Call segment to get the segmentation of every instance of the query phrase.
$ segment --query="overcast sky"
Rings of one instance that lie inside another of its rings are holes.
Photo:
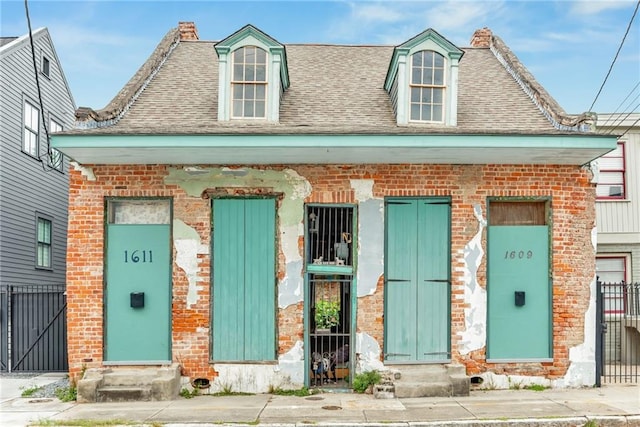
[[[187,1],[89,1],[28,0],[32,28],[48,27],[77,106],[88,106],[99,110],[111,100],[149,56],[165,34],[180,21],[195,21],[201,40],[220,40],[247,24],[252,24],[282,43],[371,44],[398,45],[427,28],[432,28],[461,48],[468,46],[475,29],[488,27],[507,44],[534,76],[568,113],[579,113],[589,110],[606,76],[638,4],[638,0],[558,0],[410,1],[406,2],[386,1]],[[640,110],[640,12],[637,13],[611,73],[593,109],[598,113]],[[19,36],[28,32],[24,0],[0,0],[0,36]]]

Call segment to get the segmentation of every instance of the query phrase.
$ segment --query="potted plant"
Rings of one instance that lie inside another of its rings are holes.
[[[315,320],[316,332],[326,332],[332,327],[339,325],[339,316],[340,306],[338,301],[324,300],[320,300],[316,302],[315,311]]]

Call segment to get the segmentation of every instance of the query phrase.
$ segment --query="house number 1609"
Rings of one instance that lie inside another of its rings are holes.
[[[525,251],[521,250],[519,251],[507,251],[506,250],[504,259],[530,259],[533,257],[533,253],[531,250]]]
[[[124,250],[124,262],[128,264],[130,262],[135,263],[143,262],[141,263],[153,263],[153,257],[152,250],[135,250],[129,254],[128,250]]]

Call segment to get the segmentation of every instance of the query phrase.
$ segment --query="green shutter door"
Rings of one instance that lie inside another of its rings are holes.
[[[170,353],[171,270],[170,259],[170,226],[166,224],[159,225],[139,224],[108,224],[107,230],[106,286],[105,297],[105,361],[157,361],[166,362],[171,360]],[[144,293],[144,305],[140,307],[132,307],[131,293]]]
[[[213,360],[273,360],[275,356],[275,199],[217,199],[213,203]]]
[[[448,199],[388,199],[386,209],[386,235],[385,340],[386,361],[394,362],[444,361],[449,359],[450,311],[449,257],[450,247],[449,227],[450,209]]]
[[[488,349],[488,358],[494,360],[514,360],[547,359],[551,357],[551,327],[549,267],[549,226],[489,226],[488,231]],[[516,302],[516,292],[524,292],[524,302]]]

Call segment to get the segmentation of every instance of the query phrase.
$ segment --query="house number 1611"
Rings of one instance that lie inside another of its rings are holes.
[[[124,262],[127,263],[131,262],[136,263],[142,262],[143,263],[153,263],[153,257],[152,250],[135,250],[129,254],[128,250],[124,250]]]

